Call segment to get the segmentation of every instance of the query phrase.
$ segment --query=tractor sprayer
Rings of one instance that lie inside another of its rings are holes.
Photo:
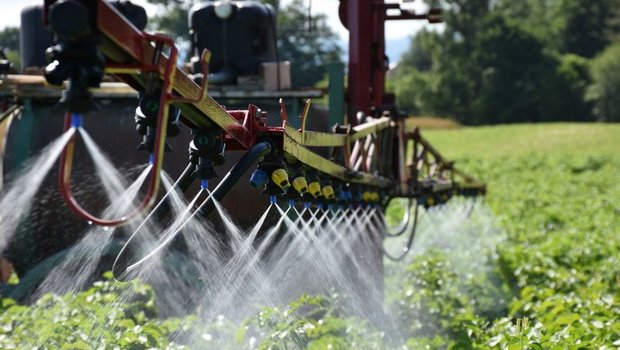
[[[458,169],[452,161],[446,159],[394,105],[394,96],[384,91],[386,65],[384,31],[385,21],[422,19],[434,23],[440,21],[440,10],[434,9],[422,14],[400,8],[400,3],[359,0],[340,0],[340,18],[349,31],[348,89],[344,89],[342,68],[339,80],[330,81],[330,116],[313,114],[312,98],[324,93],[316,90],[297,91],[290,88],[285,64],[276,61],[274,9],[256,1],[221,1],[198,4],[189,12],[193,55],[191,63],[179,68],[179,51],[172,37],[145,32],[146,15],[143,9],[130,3],[99,0],[47,0],[40,10],[45,27],[53,34],[53,44],[46,51],[48,63],[42,75],[3,74],[0,86],[6,103],[2,117],[7,122],[23,108],[31,110],[35,91],[51,91],[44,97],[58,102],[54,108],[64,112],[64,133],[58,147],[58,184],[63,201],[70,212],[89,225],[114,228],[130,226],[132,231],[122,239],[123,247],[117,252],[112,269],[115,277],[122,280],[175,242],[189,220],[196,217],[207,218],[232,193],[238,192],[235,207],[281,207],[280,215],[319,213],[329,217],[370,212],[381,221],[390,202],[397,199],[405,205],[401,224],[384,230],[379,245],[386,257],[400,261],[411,249],[420,209],[443,205],[455,196],[476,197],[485,194],[485,184]],[[144,183],[134,192],[126,211],[103,215],[82,202],[74,187],[81,168],[73,163],[82,156],[78,143],[91,144],[105,122],[108,105],[100,102],[115,94],[138,97],[138,104],[131,109],[134,123],[120,122],[103,137],[103,146],[137,154],[133,159],[142,159]],[[135,253],[150,219],[167,216],[171,192],[185,193],[191,204],[148,249]],[[383,249],[383,239],[408,235],[404,249],[394,256]],[[184,165],[172,186],[162,186],[164,168],[172,163]],[[133,124],[138,135],[132,139],[123,130]],[[278,79],[274,90],[263,88],[270,79]],[[177,136],[188,129],[192,132],[184,141]],[[259,83],[244,76],[263,74]],[[260,89],[244,88],[244,84],[262,84]],[[43,120],[44,116],[34,116],[33,125]],[[138,144],[133,147],[118,147],[129,143]],[[55,133],[49,126],[44,132]]]

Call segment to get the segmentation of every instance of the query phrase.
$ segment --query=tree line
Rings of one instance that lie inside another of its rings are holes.
[[[515,122],[620,120],[620,0],[445,0],[440,4],[444,11],[444,30],[424,29],[413,37],[410,48],[402,57],[391,85],[397,94],[398,105],[409,113],[449,117],[466,124],[510,123]]]

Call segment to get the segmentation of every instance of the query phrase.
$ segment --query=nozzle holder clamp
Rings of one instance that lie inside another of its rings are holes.
[[[189,145],[189,159],[191,163],[195,165],[195,169],[191,176],[207,180],[218,176],[214,168],[215,165],[222,165],[225,161],[225,144],[223,140],[223,133],[221,129],[217,128],[206,128],[202,129],[194,129],[192,140]]]

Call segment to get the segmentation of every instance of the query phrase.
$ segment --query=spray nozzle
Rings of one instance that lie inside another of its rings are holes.
[[[268,179],[268,174],[263,168],[259,167],[251,174],[250,179],[250,185],[255,188],[260,188],[264,186],[267,183]]]
[[[74,128],[81,128],[83,125],[83,121],[82,114],[80,113],[72,113],[71,116],[71,127]]]
[[[278,168],[272,172],[271,177],[272,181],[279,187],[284,190],[286,190],[292,184],[290,184],[287,171],[283,168]]]
[[[362,201],[367,202],[373,201],[372,200],[372,193],[369,191],[364,191],[362,194]]]
[[[196,166],[192,176],[202,179],[210,179],[218,176],[215,170],[214,166],[223,164],[225,160],[225,145],[223,141],[222,130],[214,127],[213,128],[197,129],[193,130],[193,138],[189,146],[189,154],[190,162]]]
[[[318,181],[312,181],[312,182],[308,184],[308,190],[313,197],[317,198],[321,196],[321,187]]]
[[[330,200],[335,198],[335,193],[333,188],[331,185],[327,185],[322,188],[322,195],[326,198],[324,199]]]
[[[293,188],[302,195],[308,191],[308,186],[306,178],[303,176],[298,176],[297,178],[296,176],[292,182]]]

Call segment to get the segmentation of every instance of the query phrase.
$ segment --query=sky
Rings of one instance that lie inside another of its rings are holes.
[[[20,13],[23,7],[36,4],[42,4],[44,0],[0,0],[0,29],[9,26],[19,26],[20,18]],[[329,24],[339,35],[343,40],[347,40],[348,36],[348,32],[342,25],[338,17],[338,7],[339,1],[335,0],[304,0],[307,4],[311,1],[312,7],[312,13],[323,13],[327,15]],[[426,25],[425,21],[391,21],[386,24],[386,39],[398,39],[411,36],[416,32]],[[150,14],[156,13],[157,7],[147,3],[147,0],[132,0],[132,2],[144,6]],[[416,8],[423,8],[419,0],[410,5],[405,5]],[[284,5],[291,0],[281,0]]]

